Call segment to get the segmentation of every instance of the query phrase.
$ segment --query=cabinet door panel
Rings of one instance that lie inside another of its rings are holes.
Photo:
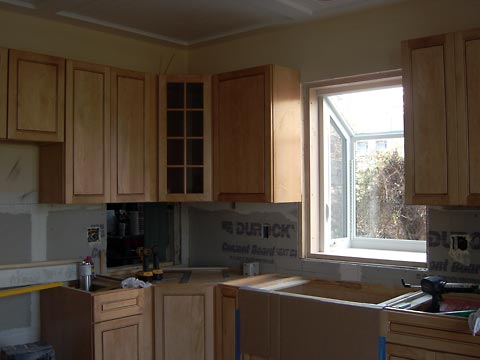
[[[459,172],[462,177],[460,184],[460,191],[462,202],[469,205],[480,205],[480,146],[478,143],[478,134],[480,134],[480,31],[476,30],[457,34],[456,39],[456,60],[457,82],[457,95],[459,131]]]
[[[236,322],[237,300],[237,289],[220,285],[215,288],[215,319],[216,323],[215,328],[215,344],[216,358],[226,360],[236,360]]]
[[[174,296],[164,296],[164,309],[165,347],[165,359],[173,360],[192,359],[199,359],[200,360],[205,358],[204,340],[205,336],[205,309],[204,311],[205,301],[204,296],[184,296],[174,295]]]
[[[267,178],[270,179],[270,165],[271,113],[270,74],[268,66],[233,73],[217,77],[215,85],[215,140],[215,177],[216,195],[219,200],[233,200],[237,197],[244,200],[259,201],[266,201],[269,196],[265,193],[270,190],[270,184],[267,184]]]
[[[95,356],[95,360],[117,360],[121,359],[136,360],[144,360],[144,350],[141,342],[143,338],[143,322],[141,316],[133,316],[122,319],[108,321],[100,323],[94,325]]]
[[[61,142],[64,138],[64,103],[65,81],[65,60],[61,58],[10,50],[9,59],[9,88],[8,139],[36,141]]]
[[[200,285],[182,285],[165,288],[158,287],[154,289],[155,309],[155,360],[186,360],[214,359],[214,343],[213,286]]]
[[[387,347],[386,351],[387,351],[386,359],[389,360],[436,360],[435,353],[431,351],[426,350],[408,346],[404,346],[393,344],[387,343]]]
[[[108,202],[110,194],[110,134],[109,130],[110,124],[110,82],[109,71],[107,67],[76,62],[68,60],[67,65],[66,134],[66,203]]]
[[[449,204],[458,201],[457,192],[458,175],[455,168],[457,161],[457,149],[455,113],[454,80],[454,41],[451,35],[426,39],[414,40],[403,43],[404,84],[405,100],[406,175],[406,199],[408,203],[429,204]]]
[[[6,49],[0,48],[0,139],[5,139],[7,135],[6,130],[7,132],[7,86],[8,64],[8,50]]]
[[[155,99],[155,81],[153,76],[131,71],[114,69],[111,73],[112,77],[111,90],[111,194],[112,202],[147,201],[155,201],[157,197],[157,129]]]
[[[473,357],[457,355],[453,354],[441,353],[436,353],[435,356],[435,360],[472,360],[479,359],[479,357]]]

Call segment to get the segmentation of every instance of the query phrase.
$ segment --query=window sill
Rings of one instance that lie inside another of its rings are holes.
[[[308,254],[308,258],[328,260],[357,263],[378,264],[389,266],[396,266],[416,268],[426,268],[426,254],[421,252],[392,251],[354,248],[348,248],[335,251]]]

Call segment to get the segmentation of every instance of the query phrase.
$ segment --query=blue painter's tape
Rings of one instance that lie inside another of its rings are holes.
[[[240,310],[238,309],[236,309],[235,316],[235,358],[236,360],[240,360],[241,359],[240,346]]]
[[[384,336],[380,336],[379,338],[378,357],[379,360],[386,360],[386,339]]]

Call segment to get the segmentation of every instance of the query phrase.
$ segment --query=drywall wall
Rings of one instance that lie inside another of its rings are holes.
[[[401,68],[400,41],[407,39],[466,29],[480,26],[480,3],[476,0],[412,0],[383,7],[374,8],[342,16],[317,21],[306,24],[284,27],[273,30],[265,30],[252,35],[194,48],[189,51],[189,71],[193,73],[215,73],[271,63],[287,66],[300,70],[303,82],[396,69]]]
[[[40,262],[50,260],[80,259],[91,254],[93,250],[105,247],[105,232],[106,226],[105,205],[75,206],[38,204],[38,146],[30,144],[14,144],[0,143],[0,231],[1,235],[0,268],[0,289],[4,288],[48,282],[73,280],[78,277],[76,265],[53,266],[45,268],[6,269],[5,265],[11,264]],[[39,339],[40,319],[38,293],[0,298],[0,346],[34,341]],[[99,242],[88,242],[87,231],[89,227],[99,227],[101,236]],[[95,257],[97,264],[99,259]]]
[[[8,11],[0,10],[0,47],[10,48],[40,53],[134,70],[157,73],[165,73],[168,66],[168,73],[185,73],[187,69],[187,53],[185,49],[163,46],[156,43],[138,40],[104,32],[83,28],[76,26]]]
[[[417,284],[425,274],[425,270],[351,263],[341,263],[333,261],[302,260],[297,258],[298,244],[298,204],[260,204],[236,203],[233,209],[230,203],[184,204],[185,209],[184,213],[189,219],[186,231],[189,239],[189,261],[192,266],[226,266],[241,269],[244,262],[260,262],[260,273],[278,273],[294,275],[304,275],[333,280],[360,281],[390,285],[400,285],[401,278]],[[263,224],[268,224],[269,230],[268,238],[264,237],[262,229]]]

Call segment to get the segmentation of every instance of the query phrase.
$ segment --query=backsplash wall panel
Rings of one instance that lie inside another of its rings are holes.
[[[428,250],[429,274],[445,276],[449,281],[460,282],[480,282],[480,209],[476,208],[464,208],[448,209],[437,207],[431,207],[429,210],[429,231]],[[458,234],[467,234],[469,238],[467,253],[465,256],[459,255],[456,259],[455,254],[449,254],[451,234]]]

